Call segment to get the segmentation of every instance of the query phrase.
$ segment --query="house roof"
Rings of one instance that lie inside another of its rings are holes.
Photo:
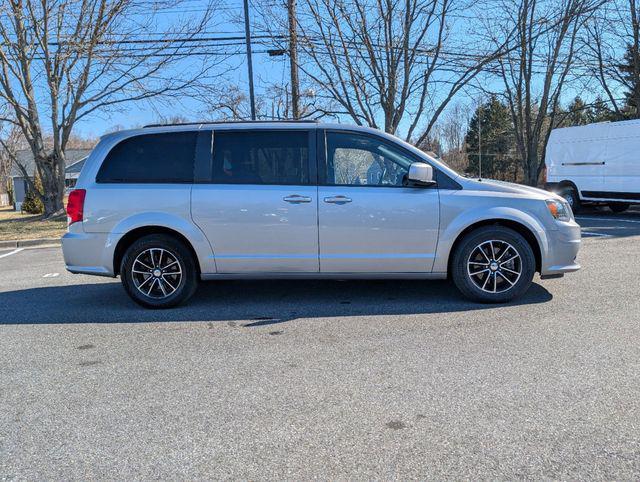
[[[70,168],[74,167],[80,160],[84,160],[90,153],[92,149],[67,149],[65,153],[66,163],[68,168],[64,171],[68,173]],[[27,172],[32,176],[35,171],[35,162],[31,150],[26,149],[17,151],[16,156],[19,163],[24,166]],[[10,177],[22,177],[22,171],[15,165],[13,165],[11,170]],[[82,165],[79,165],[77,173],[81,169]]]
[[[81,171],[88,156],[89,155],[85,155],[84,157],[74,163],[68,164],[65,170],[65,177],[70,178],[77,178]]]
[[[24,167],[29,174],[35,173],[35,163],[34,159],[30,150],[18,150],[16,154],[17,161]],[[11,167],[10,177],[22,177],[22,171],[14,163]]]

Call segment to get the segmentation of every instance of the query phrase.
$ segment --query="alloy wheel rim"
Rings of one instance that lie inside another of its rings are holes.
[[[562,196],[568,203],[572,209],[574,206],[574,198],[571,192],[565,191],[562,195]]]
[[[168,297],[175,293],[179,287],[182,281],[182,267],[176,255],[170,251],[163,248],[150,248],[141,252],[134,260],[131,271],[133,281],[138,291],[147,297],[157,299],[163,299]]]
[[[503,293],[513,288],[521,277],[523,268],[522,259],[518,251],[508,242],[501,240],[491,240],[480,243],[472,250],[467,261],[467,274],[476,287],[485,292],[493,294]]]

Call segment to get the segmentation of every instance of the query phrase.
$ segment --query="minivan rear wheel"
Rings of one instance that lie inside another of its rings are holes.
[[[465,236],[457,246],[451,266],[452,280],[464,296],[472,300],[487,303],[500,303],[507,302],[524,294],[530,286],[535,272],[535,258],[532,248],[524,237],[512,229],[502,226],[485,226],[473,231]]]
[[[180,241],[173,237],[162,234],[153,234],[138,239],[127,249],[123,257],[120,269],[122,283],[127,293],[136,303],[149,308],[170,308],[186,301],[193,295],[197,287],[198,278],[196,266],[192,255],[188,248]]]
[[[612,212],[617,213],[622,213],[626,211],[630,206],[630,203],[618,202],[613,202],[608,204],[609,207]]]

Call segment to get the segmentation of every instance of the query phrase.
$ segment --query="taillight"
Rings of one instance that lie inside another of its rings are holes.
[[[71,191],[68,198],[67,206],[67,210],[68,224],[70,225],[74,223],[79,221],[83,221],[83,215],[84,203],[86,194],[86,190],[82,189],[76,189]]]

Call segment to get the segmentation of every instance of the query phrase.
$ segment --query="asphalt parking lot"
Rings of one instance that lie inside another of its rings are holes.
[[[541,281],[538,277],[524,299],[497,307],[464,302],[449,283],[420,281],[325,281],[216,282],[204,284],[188,306],[168,311],[145,311],[128,300],[118,281],[67,274],[59,248],[0,251],[0,479],[205,479],[209,478],[276,479],[466,478],[481,479],[639,479],[640,467],[640,210],[620,215],[593,210],[579,217],[585,239],[579,259],[584,269],[563,279]]]

